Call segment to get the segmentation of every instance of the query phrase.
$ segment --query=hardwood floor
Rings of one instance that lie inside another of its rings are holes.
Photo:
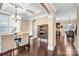
[[[17,54],[16,54],[17,56],[47,56],[48,53],[47,53],[47,45],[43,45],[44,44],[44,42],[41,42],[41,46],[39,41],[37,41],[37,39],[36,39],[33,41],[33,44],[31,45],[29,49],[26,47],[26,49],[25,50],[21,50],[17,52]],[[46,44],[46,43],[45,44]]]
[[[35,39],[34,40],[30,47],[29,48],[27,47],[21,50],[15,50],[14,54],[16,55],[14,56],[78,56],[78,54],[74,45],[72,41],[73,40],[69,38],[67,41],[67,44],[65,46],[63,39],[58,39],[55,49],[53,51],[49,51],[47,48],[47,43],[38,41],[39,40]]]
[[[74,41],[73,43],[72,38],[68,38],[66,44],[66,46],[64,40],[63,39],[59,39],[57,42],[57,44],[53,52],[53,55],[60,56],[78,56],[77,50],[76,49],[74,45]]]

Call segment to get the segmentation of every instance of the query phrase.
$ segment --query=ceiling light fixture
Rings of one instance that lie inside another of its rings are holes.
[[[17,10],[17,6],[15,6],[15,15],[13,15],[10,17],[14,20],[15,20],[16,23],[18,21],[16,20],[21,20],[21,17],[18,15]]]

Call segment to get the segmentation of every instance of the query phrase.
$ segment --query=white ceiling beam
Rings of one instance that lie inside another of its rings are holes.
[[[49,3],[40,3],[43,7],[48,13],[49,14],[53,13],[55,10],[53,9],[56,9],[51,6],[54,6]]]
[[[49,15],[50,12],[44,3],[40,3],[47,12]]]
[[[0,14],[2,14],[6,15],[11,16],[11,13],[8,12],[4,10],[0,9]]]
[[[9,3],[12,5],[18,8],[20,8],[24,10],[24,8],[23,8],[20,6],[13,3]],[[25,10],[26,11],[33,14],[34,12],[29,10]]]
[[[1,14],[5,15],[10,16],[9,14],[1,13],[0,14]]]
[[[22,7],[13,3],[9,3],[12,5],[18,8],[24,9]]]
[[[0,9],[0,14],[11,16],[13,14],[8,12],[8,11]],[[18,13],[20,14],[17,15],[21,15],[23,17],[24,16],[28,16],[26,15]]]

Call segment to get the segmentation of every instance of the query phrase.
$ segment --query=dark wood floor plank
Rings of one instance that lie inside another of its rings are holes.
[[[15,56],[78,56],[78,54],[75,47],[73,41],[72,43],[72,39],[68,39],[66,45],[64,44],[64,40],[62,39],[56,39],[58,40],[54,50],[53,51],[49,51],[47,48],[47,43],[38,41],[37,39],[34,39],[33,44],[31,44],[30,48],[26,47],[25,49],[20,50],[16,50],[15,52]]]

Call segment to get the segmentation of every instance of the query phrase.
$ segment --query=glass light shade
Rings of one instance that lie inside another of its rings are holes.
[[[18,14],[15,18],[15,15],[12,15],[11,18],[14,19],[20,20],[21,18]]]
[[[21,17],[17,15],[16,19],[17,17],[17,19],[21,19]]]
[[[13,20],[14,16],[14,15],[12,15],[11,17]]]

